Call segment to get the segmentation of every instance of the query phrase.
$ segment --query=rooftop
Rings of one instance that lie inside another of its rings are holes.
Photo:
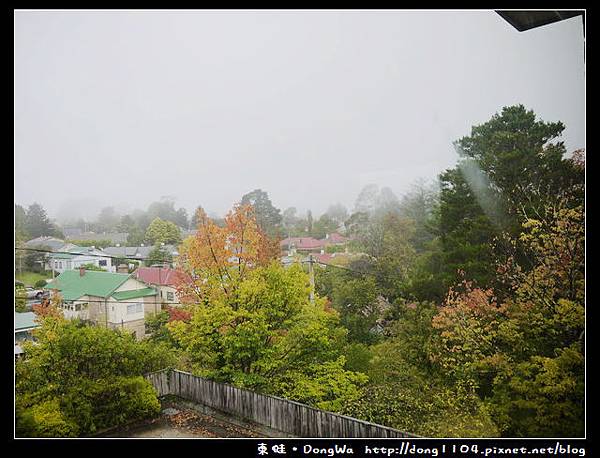
[[[30,241],[25,242],[25,246],[29,248],[40,247],[49,247],[51,250],[56,251],[60,249],[67,244],[62,240],[55,237],[47,236],[41,236],[34,239],[28,240]]]
[[[15,313],[14,320],[15,328],[15,332],[24,331],[33,328],[39,327],[39,324],[35,322],[36,316],[34,312],[26,312],[22,313]]]
[[[49,288],[58,290],[62,293],[64,300],[75,300],[85,295],[97,296],[107,298],[131,276],[129,274],[125,274],[96,271],[86,271],[82,277],[79,270],[67,270],[59,275],[48,287]]]
[[[157,294],[157,292],[154,288],[149,287],[143,288],[135,290],[122,291],[118,292],[114,292],[112,295],[116,300],[121,301],[137,298],[145,297],[149,296],[153,296]]]
[[[183,275],[182,273],[170,268],[148,267],[139,267],[134,273],[134,277],[148,284],[167,286],[173,286],[177,285],[179,276]]]

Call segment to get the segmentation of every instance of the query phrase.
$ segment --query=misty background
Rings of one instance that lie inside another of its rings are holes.
[[[418,179],[434,180],[441,171],[454,165],[458,156],[451,144],[506,106],[521,103],[544,121],[562,121],[566,127],[563,138],[568,152],[585,147],[583,28],[579,17],[520,33],[492,11],[287,11],[19,11],[15,12],[14,81],[15,202],[27,206],[38,201],[54,219],[94,218],[103,206],[113,206],[121,213],[143,208],[167,195],[192,215],[197,205],[221,216],[245,194],[257,188],[267,191],[274,205],[281,209],[292,206],[318,214],[337,201],[351,209],[361,189],[370,182],[389,187],[399,196]]]

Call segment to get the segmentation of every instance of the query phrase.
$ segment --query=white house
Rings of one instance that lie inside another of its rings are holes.
[[[58,253],[51,253],[47,256],[46,263],[46,270],[53,270],[57,272],[62,273],[68,270],[75,270],[87,264],[92,264],[109,272],[116,272],[116,266],[112,266],[112,260],[111,256],[94,247],[82,247],[74,246],[62,250]]]

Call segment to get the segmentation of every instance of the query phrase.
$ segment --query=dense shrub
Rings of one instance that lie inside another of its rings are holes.
[[[77,425],[73,420],[66,418],[60,407],[60,403],[57,398],[53,398],[23,410],[17,409],[16,435],[19,437],[74,437],[78,435],[79,429]]]

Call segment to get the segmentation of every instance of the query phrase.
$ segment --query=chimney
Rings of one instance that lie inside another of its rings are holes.
[[[84,276],[86,271],[85,267],[81,266],[79,268],[80,277]]]
[[[123,273],[127,274],[129,273],[128,266],[129,265],[124,264],[120,264],[117,268],[117,272],[119,273]]]

